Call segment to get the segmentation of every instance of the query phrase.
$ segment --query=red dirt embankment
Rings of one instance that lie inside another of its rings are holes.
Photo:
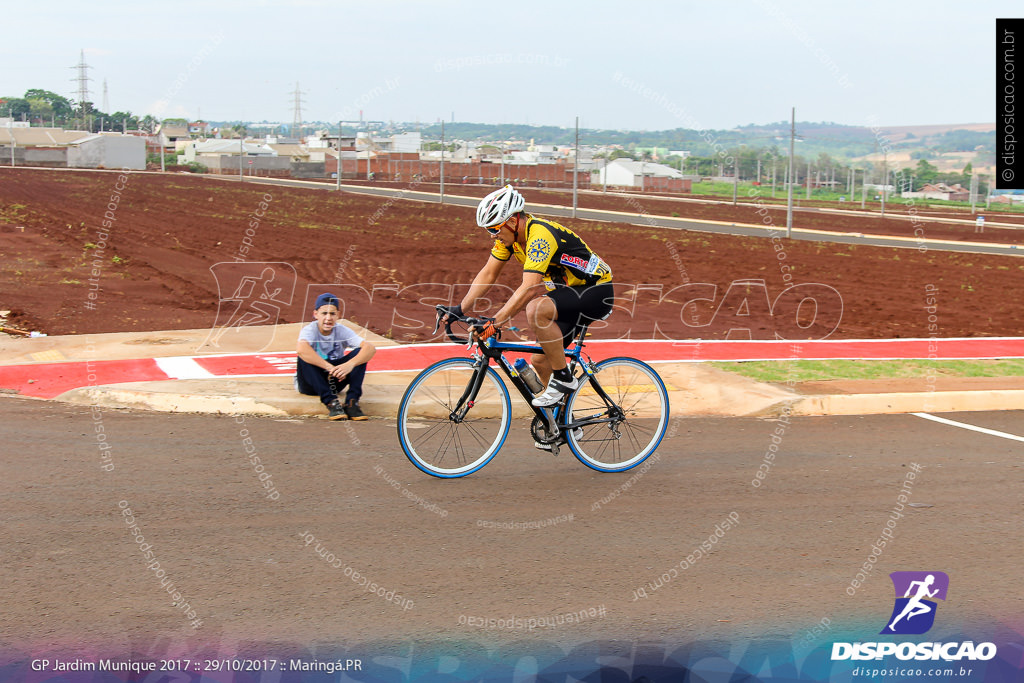
[[[222,325],[253,303],[265,322],[308,320],[308,296],[330,288],[349,301],[344,315],[401,341],[427,338],[433,326],[432,306],[463,290],[486,260],[490,241],[475,225],[472,209],[305,189],[225,182],[187,175],[119,174],[3,168],[0,172],[0,309],[10,309],[9,323],[53,334],[200,328]],[[617,284],[617,309],[598,336],[693,338],[755,337],[818,338],[834,328],[834,338],[1024,335],[1024,302],[1013,294],[1024,282],[1024,261],[1019,258],[723,236],[580,220],[567,222],[612,266]],[[751,208],[643,199],[648,213],[664,212],[709,219],[754,221]],[[843,230],[867,233],[869,221],[886,221],[907,228],[910,222],[843,216]],[[514,263],[505,268],[500,282],[513,289],[521,277]],[[528,202],[549,203],[548,193],[523,188]],[[250,263],[210,268],[238,257]],[[258,288],[238,294],[247,277]],[[937,228],[926,228],[928,237],[940,236]],[[275,278],[265,291],[268,273]]]

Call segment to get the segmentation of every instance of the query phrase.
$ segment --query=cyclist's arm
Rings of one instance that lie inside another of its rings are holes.
[[[460,304],[463,311],[466,315],[470,314],[476,301],[484,295],[497,280],[502,268],[506,262],[496,258],[492,255],[478,273],[475,278],[468,292]]]
[[[512,295],[507,302],[495,315],[495,325],[499,327],[507,325],[515,315],[524,309],[531,300],[544,293],[546,289],[542,274],[537,272],[523,272],[523,282]]]

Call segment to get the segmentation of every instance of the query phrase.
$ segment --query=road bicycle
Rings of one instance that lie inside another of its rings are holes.
[[[506,355],[544,353],[539,346],[502,342],[496,337],[482,338],[474,333],[480,322],[473,318],[447,318],[445,333],[451,341],[473,349],[469,357],[454,357],[434,363],[419,374],[406,389],[398,410],[398,435],[403,451],[419,470],[439,478],[466,477],[486,465],[500,450],[508,435],[512,419],[512,402],[508,388],[494,368],[498,367],[534,413],[531,428],[533,438],[557,456],[563,444],[585,465],[600,472],[622,472],[638,466],[656,450],[666,432],[669,415],[669,398],[664,382],[652,367],[634,358],[617,357],[595,362],[583,351],[588,325],[583,325],[572,346],[565,350],[569,371],[580,380],[580,387],[549,409],[531,405],[534,394]],[[436,333],[448,309],[437,305]]]

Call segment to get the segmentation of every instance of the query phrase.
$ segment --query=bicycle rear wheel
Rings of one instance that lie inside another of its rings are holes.
[[[569,397],[566,406],[571,421],[600,418],[601,422],[568,431],[567,438],[570,449],[579,460],[592,469],[603,472],[621,472],[637,466],[653,453],[660,443],[667,429],[669,414],[669,402],[667,390],[659,375],[648,365],[636,359],[619,357],[598,362],[595,378],[615,405],[608,406],[589,381]]]
[[[511,413],[511,400],[504,384],[493,368],[488,367],[473,405],[460,422],[451,415],[477,370],[473,359],[453,358],[438,362],[421,372],[408,387],[401,401],[398,414],[398,436],[404,452],[414,465],[428,474],[442,478],[452,478],[465,476],[483,467],[499,450],[509,432]]]

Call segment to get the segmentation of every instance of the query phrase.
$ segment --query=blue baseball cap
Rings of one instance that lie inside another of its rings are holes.
[[[323,293],[317,297],[314,308],[314,310],[318,310],[322,305],[332,305],[340,309],[340,303],[338,297],[330,293]]]

